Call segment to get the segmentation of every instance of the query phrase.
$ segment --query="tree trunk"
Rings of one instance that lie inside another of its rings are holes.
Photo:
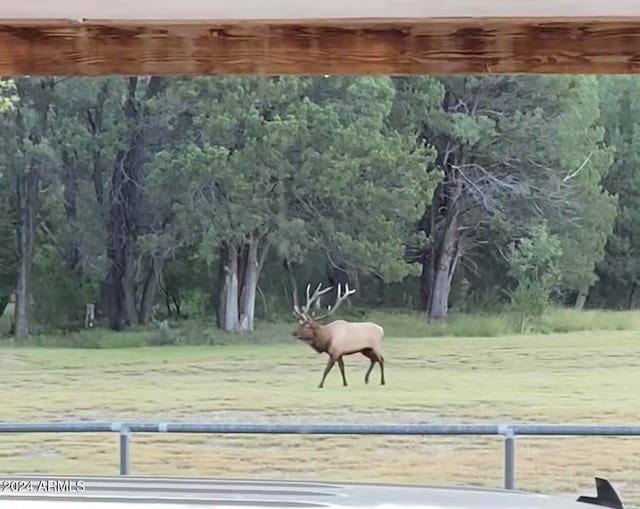
[[[221,330],[228,332],[237,332],[239,328],[238,303],[239,287],[238,262],[238,247],[231,243],[224,243],[222,248],[221,265],[221,278],[218,317],[218,325]]]
[[[182,315],[181,314],[181,301],[179,297],[179,295],[172,295],[171,298],[173,302],[176,312],[176,319],[180,319]]]
[[[634,297],[637,286],[638,285],[634,282],[632,285],[629,296],[628,301],[628,309],[631,310],[633,305]]]
[[[283,263],[285,271],[288,275],[289,279],[289,283],[293,307],[299,307],[298,287],[291,261],[285,257]]]
[[[575,303],[575,309],[579,310],[583,309],[586,302],[587,296],[588,298],[589,289],[587,288],[583,288],[579,290]]]
[[[422,261],[422,269],[420,279],[420,291],[419,310],[428,313],[429,311],[432,299],[432,291],[434,286],[435,274],[435,264],[436,256],[435,249],[432,247],[425,252]]]
[[[127,327],[138,323],[138,317],[135,297],[136,293],[135,280],[135,262],[133,240],[128,236],[124,238],[109,232],[109,246],[107,253],[109,260],[109,268],[105,282],[105,311],[108,317],[110,326],[113,330],[121,330]]]
[[[92,168],[91,177],[98,206],[101,216],[106,220],[107,211],[105,204],[105,183],[104,179],[105,167],[103,160],[103,155],[100,148],[101,144],[98,136],[103,133],[104,105],[110,93],[109,82],[104,82],[96,98],[95,106],[86,110],[87,129],[94,139],[91,142],[91,151],[92,157],[91,164]]]
[[[425,233],[430,242],[421,260],[423,267],[421,278],[420,307],[432,319],[441,320],[446,319],[448,312],[448,302],[451,288],[451,284],[460,256],[459,248],[460,240],[459,224],[461,220],[460,215],[460,202],[464,188],[463,183],[455,167],[450,165],[449,156],[449,149],[442,162],[443,167],[447,168],[445,180],[436,187],[431,205],[426,210],[419,222],[419,230]],[[463,156],[459,154],[457,159],[463,160]]]
[[[253,331],[254,327],[255,304],[258,280],[258,271],[259,267],[258,252],[258,241],[252,241],[248,245],[243,257],[245,259],[242,265],[244,269],[240,294],[239,311],[239,331]]]
[[[145,279],[139,313],[139,321],[142,325],[148,323],[151,317],[153,307],[155,304],[158,293],[158,279],[162,273],[163,267],[163,260],[152,256]]]
[[[146,134],[144,104],[137,98],[138,78],[133,77],[128,79],[127,95],[124,102],[124,112],[127,123],[125,146],[120,149],[115,159],[111,181],[109,210],[107,220],[107,256],[109,267],[105,283],[107,300],[106,310],[111,328],[117,330],[140,323],[136,303],[136,258],[137,242],[140,230],[140,213],[143,197],[143,190]],[[161,78],[153,77],[149,82],[144,100],[152,99],[160,90]]]
[[[0,294],[0,317],[2,317],[5,311],[8,306],[10,299],[10,295],[6,294]]]
[[[217,287],[217,295],[211,297],[214,304],[214,309],[216,309],[216,324],[219,329],[223,329],[224,317],[226,313],[225,291],[224,289],[227,282],[226,273],[227,275],[227,252],[225,244],[223,242],[219,248],[219,257],[217,281],[212,286],[214,294]]]
[[[437,256],[439,244],[438,232],[436,228],[437,222],[444,206],[445,185],[441,182],[434,191],[432,202],[423,215],[419,222],[419,230],[424,232],[431,240],[430,244],[422,255],[420,261],[422,265],[420,292],[420,299],[419,310],[429,313],[432,300],[432,294],[435,280]]]
[[[167,312],[167,316],[170,320],[172,316],[171,301],[170,295],[167,291],[167,293],[165,293],[165,303]]]
[[[72,159],[68,154],[67,150],[63,150],[62,156],[64,167],[63,177],[64,183],[63,202],[67,224],[71,226],[73,231],[77,221],[77,207],[78,187],[77,170]],[[71,238],[67,240],[63,253],[64,258],[67,268],[74,274],[81,275],[81,255],[78,242],[75,235],[71,232]]]
[[[431,293],[431,300],[429,308],[429,317],[438,320],[442,320],[447,317],[448,309],[448,301],[451,288],[451,283],[457,260],[458,229],[457,228],[457,214],[454,213],[451,221],[446,227],[444,234],[444,239],[436,263],[435,276]]]
[[[453,276],[459,260],[458,246],[459,242],[458,225],[458,217],[456,212],[452,211],[451,219],[441,227],[441,231],[432,230],[434,238],[432,243],[423,256],[420,290],[420,310],[426,312],[429,317],[438,320],[446,318],[448,311],[448,302]]]
[[[256,240],[252,240],[239,247],[233,244],[224,243],[221,252],[220,295],[217,316],[218,327],[227,332],[245,332],[254,330],[255,316],[255,303],[259,278],[270,244]]]
[[[31,168],[28,174],[18,177],[17,190],[19,209],[19,229],[18,233],[20,258],[16,288],[16,298],[14,314],[15,336],[19,340],[29,335],[29,326],[31,314],[32,286],[32,264],[33,264],[36,204],[39,188],[39,176],[36,169]]]

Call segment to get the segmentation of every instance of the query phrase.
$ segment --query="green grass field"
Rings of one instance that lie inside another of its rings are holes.
[[[368,386],[362,384],[367,361],[359,355],[345,359],[349,386],[343,389],[337,368],[329,375],[324,389],[317,388],[326,359],[286,336],[290,328],[279,326],[280,340],[271,340],[206,346],[176,346],[104,349],[3,347],[0,351],[0,383],[3,391],[2,421],[91,420],[133,420],[211,422],[548,423],[640,424],[640,332],[617,330],[476,338],[462,337],[419,338],[390,335],[385,341],[387,386],[380,387],[377,367]],[[132,439],[132,474],[277,477],[331,480],[376,481],[430,484],[502,486],[503,444],[501,437],[341,437],[136,435]],[[610,477],[625,502],[640,502],[640,439],[596,438],[523,438],[518,438],[516,453],[516,484],[521,489],[576,495],[593,490],[593,475]],[[0,471],[15,472],[115,474],[118,470],[117,435],[0,435]]]

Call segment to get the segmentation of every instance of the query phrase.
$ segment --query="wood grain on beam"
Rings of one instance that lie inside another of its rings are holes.
[[[543,18],[468,18],[321,20],[317,19],[252,21],[246,20],[208,22],[202,20],[180,21],[137,21],[115,20],[74,22],[66,20],[0,20],[0,75],[105,75],[110,74],[193,75],[216,74],[427,74],[484,73],[636,73],[640,71],[640,16],[602,19],[584,18],[565,18],[554,20]]]

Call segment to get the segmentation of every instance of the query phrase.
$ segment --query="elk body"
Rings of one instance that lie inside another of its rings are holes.
[[[345,293],[341,295],[341,285],[338,286],[336,302],[329,309],[328,313],[320,317],[308,314],[310,306],[322,295],[331,290],[332,286],[322,291],[319,284],[311,298],[309,294],[310,285],[307,285],[307,301],[301,311],[297,303],[297,298],[294,293],[294,313],[299,319],[299,326],[293,333],[294,337],[306,343],[318,353],[328,353],[329,359],[318,387],[322,388],[327,375],[337,362],[342,378],[343,386],[347,386],[343,356],[360,353],[370,360],[370,364],[364,379],[366,385],[369,381],[369,377],[376,363],[380,365],[381,385],[385,385],[384,370],[384,358],[382,354],[382,340],[385,332],[382,327],[372,322],[350,322],[343,320],[336,320],[323,326],[319,321],[333,314],[345,298],[356,292],[349,289],[347,284]]]

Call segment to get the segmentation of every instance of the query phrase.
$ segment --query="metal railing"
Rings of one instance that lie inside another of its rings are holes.
[[[120,475],[130,474],[130,433],[237,434],[263,434],[316,435],[382,435],[395,436],[469,435],[502,436],[504,440],[504,489],[515,490],[515,436],[640,436],[640,426],[560,425],[471,425],[406,425],[384,424],[377,425],[359,424],[236,424],[198,423],[82,422],[23,423],[0,423],[0,433],[119,433]]]

